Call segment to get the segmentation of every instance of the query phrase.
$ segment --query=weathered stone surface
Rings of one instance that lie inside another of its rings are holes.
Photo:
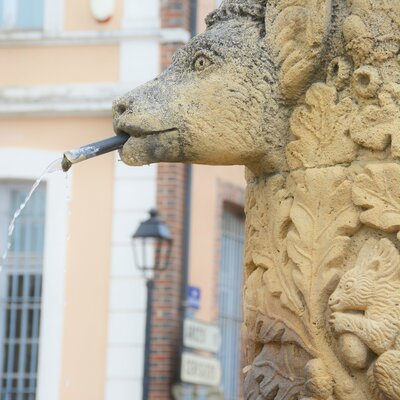
[[[155,80],[117,100],[114,105],[115,132],[127,132],[132,136],[122,151],[122,159],[131,166],[162,161],[229,165],[242,164],[247,167],[246,243],[245,256],[244,323],[246,361],[244,390],[246,400],[373,400],[400,400],[400,55],[400,0],[225,0],[219,9],[208,17],[208,29],[178,52],[171,67]]]

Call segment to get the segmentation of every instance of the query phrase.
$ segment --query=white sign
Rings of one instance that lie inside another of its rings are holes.
[[[220,330],[217,326],[210,324],[203,323],[192,319],[185,319],[184,324],[184,346],[190,348],[198,350],[213,352],[215,353],[219,351],[221,343],[221,339]]]
[[[180,383],[174,385],[172,389],[172,393],[175,400],[184,400],[189,398],[194,400],[198,399],[217,400],[224,400],[224,396],[218,387],[198,386],[199,385],[185,384]]]
[[[182,353],[181,368],[181,379],[183,382],[202,385],[217,386],[220,384],[221,376],[221,368],[219,360],[213,357],[200,356],[192,353],[185,352]]]

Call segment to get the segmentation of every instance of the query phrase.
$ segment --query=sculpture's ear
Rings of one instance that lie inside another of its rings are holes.
[[[330,0],[274,0],[267,2],[266,21],[266,27],[268,44],[277,58],[280,69],[280,78],[283,94],[287,100],[293,100],[300,96],[310,84],[320,61],[320,56],[324,49],[327,35],[330,24],[332,4]]]
[[[393,278],[397,277],[398,279],[400,272],[400,256],[398,251],[392,242],[387,239],[376,240],[371,238],[365,243],[360,252],[358,257],[357,264],[368,271],[373,272],[378,279],[383,278],[387,279],[391,277]]]
[[[395,278],[399,279],[400,271],[400,258],[399,253],[397,249],[392,242],[388,239],[384,238],[379,241],[377,248],[377,254],[379,258],[380,262],[378,277],[386,279]]]
[[[376,250],[378,247],[378,241],[374,238],[369,238],[361,248],[357,257],[356,266],[364,270],[376,270],[378,266],[374,261],[376,261]]]

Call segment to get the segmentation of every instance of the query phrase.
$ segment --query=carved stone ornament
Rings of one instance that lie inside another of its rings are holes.
[[[185,162],[219,165],[245,164],[247,181],[244,310],[243,332],[245,345],[244,399],[252,400],[400,400],[400,26],[400,0],[226,0],[207,19],[207,31],[194,38],[176,54],[172,65],[156,79],[116,100],[114,106],[115,131],[132,135],[120,154],[128,165],[141,165],[154,162]]]

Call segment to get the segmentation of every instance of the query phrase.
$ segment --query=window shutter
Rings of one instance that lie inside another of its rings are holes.
[[[3,19],[4,17],[3,18],[4,11],[3,13],[4,4],[4,0],[0,0],[0,27],[2,27],[4,23]]]
[[[43,29],[44,11],[44,0],[18,0],[18,4],[16,20],[16,24],[15,28],[20,29]],[[3,1],[5,0],[0,0],[0,2]]]
[[[221,349],[219,355],[223,372],[222,383],[225,400],[236,400],[240,398],[239,390],[240,366],[240,358],[241,352],[240,348],[241,338],[240,339],[242,316],[242,306],[241,297],[243,270],[244,223],[244,215],[243,210],[235,209],[227,204],[224,207],[222,219],[222,234],[221,236],[219,280],[218,286],[219,296],[219,324],[221,331]]]

